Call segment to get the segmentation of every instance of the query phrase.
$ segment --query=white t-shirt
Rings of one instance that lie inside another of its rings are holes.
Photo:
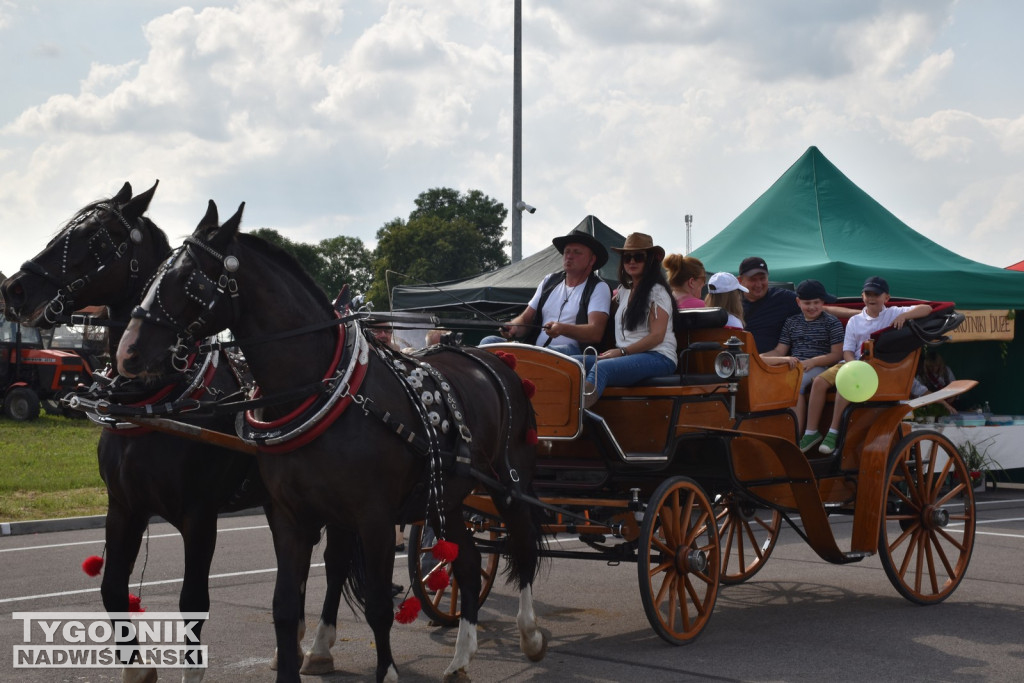
[[[843,351],[853,351],[855,359],[861,358],[861,348],[864,342],[868,340],[872,333],[890,326],[897,317],[903,313],[911,310],[914,306],[894,306],[884,308],[876,318],[869,317],[866,308],[856,315],[848,319],[844,336]]]
[[[540,325],[552,322],[575,324],[586,280],[578,285],[569,288],[564,279],[550,293],[542,309],[535,318],[534,322]],[[595,286],[589,301],[588,313],[601,312],[606,314],[610,311],[611,293],[608,284],[602,281]],[[549,275],[538,287],[528,305],[536,311],[538,311],[541,295],[548,281],[553,275]],[[551,342],[557,345],[574,345],[581,352],[578,342],[562,334]],[[546,331],[542,329],[535,344],[543,347],[549,338]]]
[[[652,287],[648,302],[648,310],[651,303],[654,305],[655,317],[662,315],[669,315],[669,323],[666,329],[665,336],[661,343],[649,351],[660,353],[676,363],[676,339],[673,329],[671,316],[676,304],[662,286],[656,285]],[[615,331],[616,345],[620,347],[627,346],[644,338],[649,334],[649,317],[645,316],[635,330],[626,330],[624,326],[624,319],[631,294],[631,290],[624,286],[620,286],[617,293],[619,303],[615,316]]]

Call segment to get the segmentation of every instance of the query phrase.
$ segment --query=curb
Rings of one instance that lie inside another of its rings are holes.
[[[105,527],[105,515],[98,515],[42,520],[34,520],[11,522],[0,522],[0,537],[66,531],[74,531],[101,528]],[[219,513],[218,518],[224,518],[257,515],[263,515],[263,510],[260,506],[231,512]],[[167,521],[157,515],[149,520],[153,523],[162,523]]]

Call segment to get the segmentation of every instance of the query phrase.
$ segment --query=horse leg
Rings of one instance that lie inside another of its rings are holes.
[[[179,611],[183,613],[209,612],[210,607],[209,586],[209,575],[216,544],[217,532],[217,516],[215,511],[203,510],[186,517],[180,528],[184,549],[184,574],[182,587],[179,597]],[[182,683],[200,683],[207,669],[199,666],[182,669]],[[204,622],[200,620],[193,631],[199,639]]]
[[[346,534],[338,528],[328,525],[326,532],[326,545],[324,551],[325,568],[327,587],[318,625],[310,649],[306,652],[300,673],[307,675],[322,675],[334,671],[334,660],[330,651],[336,640],[336,624],[344,584],[349,574],[352,560],[351,552],[356,539],[354,535]]]
[[[444,683],[452,683],[469,680],[467,669],[478,648],[477,629],[480,591],[482,582],[480,573],[481,555],[469,530],[462,521],[461,507],[447,512],[446,539],[458,545],[458,555],[451,565],[461,593],[460,600],[461,615],[454,656],[444,673]]]
[[[277,648],[277,683],[299,683],[300,677],[301,647],[296,647],[301,639],[300,626],[303,622],[305,584],[308,574],[314,540],[301,528],[281,520],[279,515],[270,514],[270,518],[278,569],[273,598],[273,614]]]
[[[129,581],[148,521],[148,515],[141,513],[131,513],[110,497],[105,525],[106,555],[101,586],[101,596],[104,608],[109,613],[120,613],[125,614],[129,612]],[[153,668],[124,668],[122,672],[122,683],[154,683],[157,679],[157,671]],[[138,646],[137,638],[123,644],[124,662],[132,650]],[[117,622],[124,620],[114,619],[115,629]]]
[[[520,649],[532,661],[541,661],[546,654],[547,644],[546,636],[539,627],[533,605],[532,584],[538,570],[540,554],[540,530],[533,517],[533,512],[527,504],[515,498],[500,511],[507,528],[506,551],[508,559],[510,580],[514,581],[520,593],[519,610],[517,617],[517,623],[520,633]]]

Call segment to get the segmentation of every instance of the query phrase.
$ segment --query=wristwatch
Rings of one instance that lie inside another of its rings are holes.
[[[627,352],[625,347],[620,347],[620,354],[623,356],[627,355]]]

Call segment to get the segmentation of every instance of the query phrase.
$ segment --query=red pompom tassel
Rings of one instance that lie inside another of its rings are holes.
[[[515,355],[507,352],[499,351],[494,354],[514,371],[517,365],[517,359]]]
[[[403,601],[400,606],[394,617],[395,621],[401,624],[409,624],[416,620],[420,611],[421,607],[420,601],[414,596],[412,596]]]
[[[432,550],[432,554],[435,559],[446,562],[452,562],[458,557],[458,546],[454,543],[444,540],[439,539],[436,543]]]
[[[530,445],[536,445],[538,442],[538,435],[536,429],[531,428],[527,430],[526,437],[526,442]]]
[[[138,596],[133,594],[129,594],[129,612],[134,613],[142,613],[146,611],[141,605],[141,598]]]
[[[84,560],[81,566],[83,571],[89,576],[93,577],[98,576],[101,572],[104,561],[102,557],[93,555]]]
[[[536,393],[536,386],[531,380],[527,379],[522,379],[522,386],[524,393],[528,399],[532,399]]]
[[[442,567],[439,567],[428,575],[426,583],[426,587],[433,592],[441,591],[447,588],[450,582],[450,578],[446,569]]]

